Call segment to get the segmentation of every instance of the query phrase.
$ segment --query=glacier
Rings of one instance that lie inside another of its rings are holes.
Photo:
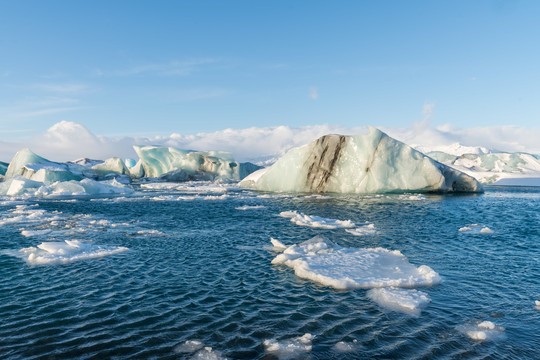
[[[370,127],[367,134],[350,136],[336,135],[326,135],[306,145],[292,149],[271,166],[253,173],[240,182],[241,186],[263,191],[326,193],[381,193],[406,191],[429,192],[483,192],[483,187],[475,178],[432,159],[409,146],[390,137],[374,127]]]

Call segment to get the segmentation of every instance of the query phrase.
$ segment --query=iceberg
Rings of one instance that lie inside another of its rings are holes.
[[[9,165],[6,172],[5,177],[7,179],[12,178],[18,175],[30,180],[43,182],[47,181],[51,182],[58,181],[81,180],[82,176],[77,175],[70,171],[69,165],[50,161],[37,155],[27,148],[25,148],[16,153],[16,154]]]
[[[323,193],[327,192],[342,193],[381,193],[406,191],[425,192],[482,192],[483,188],[479,182],[471,176],[440,163],[407,145],[392,138],[375,128],[369,127],[369,134],[352,136],[326,135],[306,145],[292,149],[271,166],[253,173],[240,182],[240,186],[252,188],[256,190],[269,191]]]
[[[123,160],[117,157],[106,159],[103,163],[92,166],[91,169],[95,171],[98,175],[105,176],[109,174],[130,175],[130,172],[126,166]]]
[[[218,151],[201,152],[197,151],[182,150],[171,147],[159,146],[134,146],[134,149],[140,159],[142,168],[146,177],[161,177],[169,181],[212,180],[223,180],[238,181],[261,167],[251,163],[241,163],[235,162],[231,153]]]
[[[480,182],[488,184],[501,185],[536,186],[540,183],[540,156],[526,153],[508,153],[504,152],[482,153],[468,153],[458,156],[439,151],[428,152],[427,155],[438,161],[477,178]]]

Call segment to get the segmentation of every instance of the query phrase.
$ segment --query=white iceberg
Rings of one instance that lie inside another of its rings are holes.
[[[313,281],[323,285],[345,290],[362,288],[366,289],[382,287],[395,287],[412,288],[436,285],[441,282],[441,276],[425,264],[417,267],[408,262],[407,258],[400,252],[396,250],[388,250],[380,247],[376,248],[345,248],[334,244],[322,236],[317,236],[305,242],[287,247],[277,240],[272,239],[273,249],[282,252],[271,261],[275,265],[284,265],[294,269],[295,274],[299,277]]]
[[[455,192],[480,192],[484,190],[477,180],[472,177],[438,162],[403,143],[392,138],[377,129],[370,127],[368,134],[351,136],[326,135],[308,144],[291,150],[270,167],[247,176],[239,185],[263,191],[303,192],[368,193],[378,193],[402,191],[428,192],[432,191]]]

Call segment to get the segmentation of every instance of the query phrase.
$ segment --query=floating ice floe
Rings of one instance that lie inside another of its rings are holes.
[[[431,302],[428,294],[414,289],[390,288],[375,288],[369,290],[367,294],[370,299],[374,301],[380,306],[387,309],[405,313],[411,315],[418,316],[423,308],[424,307]]]
[[[401,200],[414,201],[419,201],[426,200],[426,197],[421,195],[415,194],[404,194],[397,197]]]
[[[502,335],[506,328],[497,325],[490,321],[483,321],[472,324],[464,326],[459,329],[470,338],[474,340],[481,341],[491,340]]]
[[[286,246],[276,239],[271,240],[275,250],[283,251],[272,260],[273,265],[284,265],[292,268],[297,276],[328,286],[338,289],[348,289],[388,287],[397,287],[412,288],[436,285],[441,282],[441,276],[428,266],[424,265],[417,267],[408,262],[407,258],[400,252],[396,250],[389,250],[382,248],[346,248],[338,246],[322,236],[317,236],[298,245]]]
[[[465,232],[477,234],[477,233],[484,234],[492,234],[495,232],[486,226],[477,224],[470,224],[470,225],[463,227],[459,229],[459,232]]]
[[[234,209],[239,210],[245,211],[250,210],[261,210],[266,208],[265,206],[261,205],[255,205],[253,206],[246,205],[238,207],[237,207]]]
[[[535,300],[535,309],[540,311],[540,302],[539,300]]]
[[[306,226],[310,227],[324,229],[353,228],[357,225],[350,220],[345,220],[329,219],[317,216],[308,215],[294,211],[285,211],[278,214],[282,217],[286,218],[290,218],[292,222],[300,226]]]
[[[322,193],[354,193],[358,194],[375,193],[386,193],[400,191],[414,191],[427,192],[431,191],[452,192],[482,192],[483,188],[477,180],[464,173],[442,164],[403,143],[392,138],[375,128],[369,127],[369,134],[352,136],[326,135],[303,146],[290,150],[270,167],[254,172],[241,181],[240,186],[266,191]]]
[[[374,225],[375,224],[367,223],[363,225],[361,224],[355,224],[358,226],[358,225],[362,225],[362,226],[351,229],[346,229],[345,231],[353,235],[358,236],[368,236],[375,235],[376,233],[376,229]]]
[[[205,347],[196,353],[195,353],[191,359],[194,360],[227,360],[227,358],[225,357],[219,352],[215,350],[214,351],[212,347]]]
[[[265,339],[263,343],[265,347],[266,352],[275,356],[279,359],[292,359],[297,357],[312,350],[312,341],[314,338],[314,336],[308,333],[307,333],[302,336],[291,339],[279,341],[274,339],[266,340]]]
[[[101,245],[97,245],[88,240],[67,240],[63,241],[59,241],[43,242],[36,247],[23,248],[18,251],[4,251],[4,253],[21,258],[30,264],[42,265],[51,264],[68,263],[83,260],[99,258],[120,253],[129,250],[125,247],[118,247]]]
[[[174,351],[180,353],[189,353],[194,352],[203,348],[204,347],[204,343],[198,340],[188,340],[174,348]]]
[[[358,351],[361,347],[361,346],[358,341],[359,340],[354,339],[352,342],[348,342],[342,341],[339,342],[334,345],[334,350],[339,353],[354,352]]]

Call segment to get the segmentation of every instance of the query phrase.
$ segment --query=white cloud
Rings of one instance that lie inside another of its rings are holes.
[[[114,76],[128,76],[148,74],[152,74],[162,76],[186,76],[191,74],[197,70],[201,66],[219,62],[219,59],[207,58],[200,58],[198,59],[194,59],[183,61],[174,60],[167,63],[156,63],[133,66],[124,70],[115,71],[110,73],[101,70],[97,70],[96,74],[99,76],[113,75]]]
[[[176,133],[167,136],[149,137],[126,137],[120,138],[95,135],[83,125],[71,122],[63,121],[52,126],[45,133],[25,141],[13,142],[0,142],[0,160],[9,162],[17,150],[27,146],[40,155],[55,161],[65,161],[83,157],[102,159],[114,156],[137,158],[131,146],[156,144],[196,150],[220,150],[232,152],[238,161],[260,160],[279,156],[293,147],[300,146],[325,134],[352,134],[365,133],[365,127],[345,127],[337,125],[316,125],[294,128],[288,126],[266,127],[254,127],[242,129],[226,129],[218,131],[184,135]],[[479,127],[463,129],[446,125],[433,127],[426,121],[414,123],[408,127],[394,128],[380,128],[390,135],[408,144],[429,147],[448,145],[458,142],[467,146],[482,146],[486,148],[512,152],[520,151],[540,154],[540,145],[537,140],[540,136],[540,129],[506,126]]]
[[[309,92],[309,97],[314,100],[317,100],[319,97],[318,89],[315,87],[310,87]]]
[[[430,119],[432,117],[434,110],[435,104],[433,103],[425,103],[423,106],[422,113],[424,117],[424,120]]]

